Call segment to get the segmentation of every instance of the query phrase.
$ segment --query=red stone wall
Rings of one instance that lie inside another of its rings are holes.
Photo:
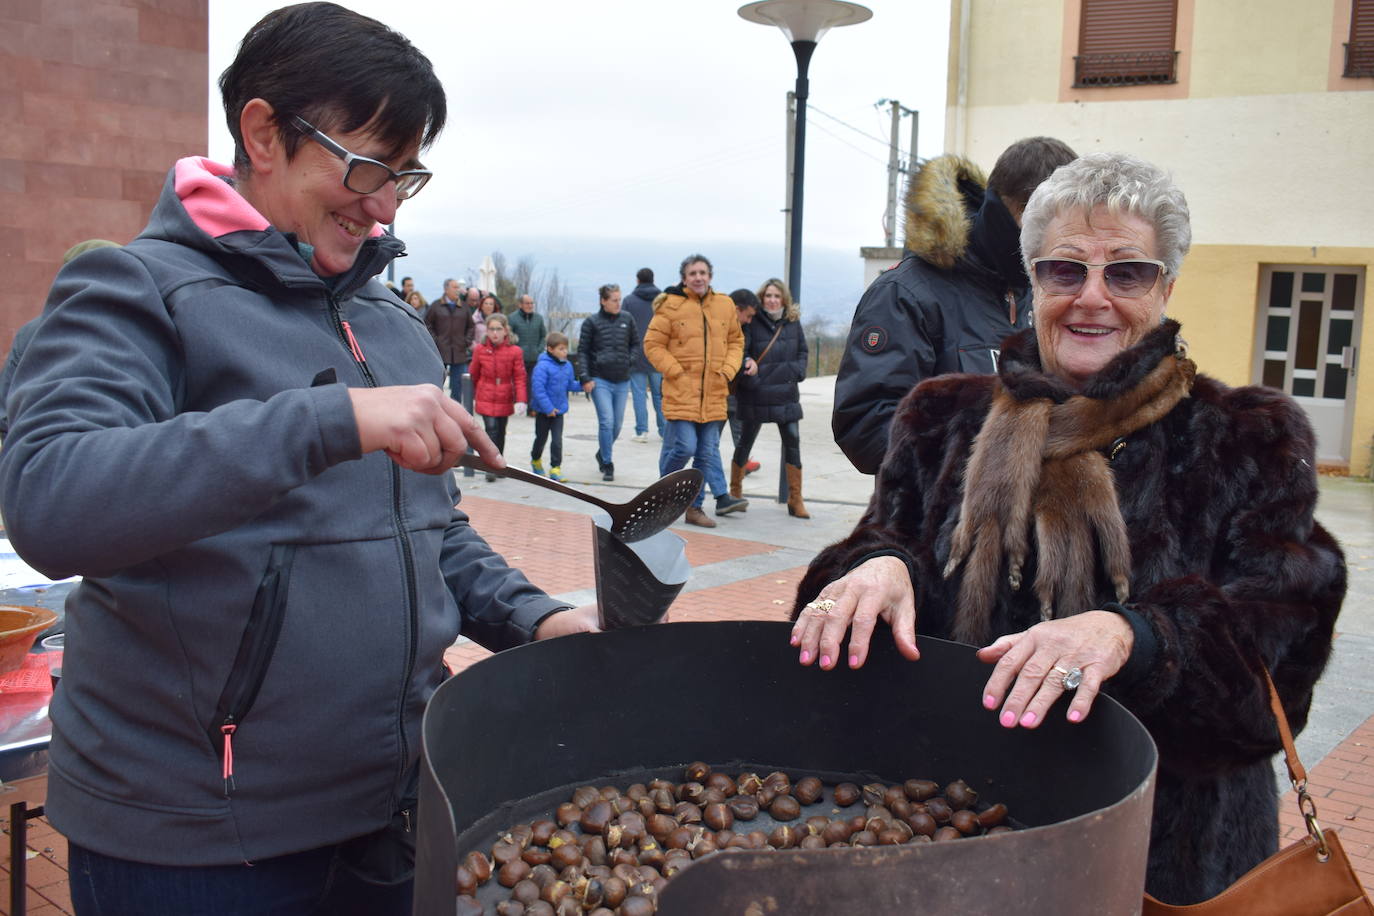
[[[65,250],[90,237],[126,243],[142,229],[171,164],[179,157],[204,154],[207,146],[208,0],[3,0],[0,4],[0,353],[7,353],[17,328],[40,312]]]

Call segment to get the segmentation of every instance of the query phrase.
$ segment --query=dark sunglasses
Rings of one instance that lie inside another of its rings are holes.
[[[1105,285],[1112,294],[1128,298],[1138,298],[1150,292],[1162,274],[1168,273],[1164,262],[1150,259],[1123,259],[1100,264],[1094,264],[1067,258],[1035,258],[1031,262],[1036,281],[1045,292],[1055,295],[1076,295],[1084,286],[1090,269],[1102,269]]]
[[[398,201],[409,199],[417,194],[432,176],[432,171],[424,169],[416,169],[397,172],[381,162],[352,153],[299,116],[292,118],[292,124],[308,137],[345,162],[347,167],[343,180],[344,186],[351,191],[361,194],[373,194],[391,180],[396,182],[396,197]]]

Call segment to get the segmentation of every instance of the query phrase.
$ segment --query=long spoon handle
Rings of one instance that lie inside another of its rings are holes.
[[[491,467],[476,454],[465,454],[455,465],[466,467],[479,471],[518,480],[558,492],[596,505],[613,514],[616,506],[577,489],[508,465],[504,468]]]

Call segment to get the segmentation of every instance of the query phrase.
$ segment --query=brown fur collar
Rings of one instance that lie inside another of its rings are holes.
[[[906,197],[905,247],[938,268],[950,270],[967,249],[974,215],[979,211],[987,181],[981,170],[972,161],[953,154],[946,154],[929,160],[921,165],[910,181]]]
[[[1170,322],[1150,334],[1135,349],[1116,358],[1079,393],[1035,368],[1039,354],[1015,352],[1008,363],[1005,353],[990,410],[975,440],[965,471],[961,512],[943,575],[948,579],[967,561],[959,594],[954,637],[980,645],[990,636],[990,617],[1004,560],[1010,587],[1019,590],[1033,524],[1039,559],[1035,587],[1043,620],[1089,610],[1095,589],[1096,545],[1119,602],[1128,598],[1131,563],[1129,544],[1107,460],[1099,450],[1166,415],[1191,388],[1196,367],[1175,344],[1177,324]]]

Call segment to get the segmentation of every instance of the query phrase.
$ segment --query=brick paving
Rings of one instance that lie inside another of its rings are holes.
[[[462,505],[492,545],[543,589],[560,594],[594,587],[588,516],[579,513],[546,508],[526,502],[466,495]],[[1374,718],[1368,719],[1320,761],[1309,761],[1310,789],[1318,804],[1322,826],[1335,826],[1364,886],[1374,894]],[[668,613],[672,622],[750,619],[785,620],[804,566],[795,566],[681,594]],[[65,840],[41,818],[29,821],[28,912],[34,916],[55,916],[72,913],[68,889]],[[687,557],[693,568],[777,552],[786,545],[674,528],[687,541]],[[1300,836],[1304,828],[1289,790],[1281,802],[1280,843],[1288,843]],[[477,645],[463,641],[444,656],[453,671],[461,670],[491,654]],[[0,891],[0,916],[8,915],[9,871],[6,859]],[[41,799],[45,777],[38,777],[25,787],[7,786],[6,791],[26,790]],[[8,841],[8,800],[0,790],[5,835]],[[786,529],[778,528],[773,540],[787,541]]]

